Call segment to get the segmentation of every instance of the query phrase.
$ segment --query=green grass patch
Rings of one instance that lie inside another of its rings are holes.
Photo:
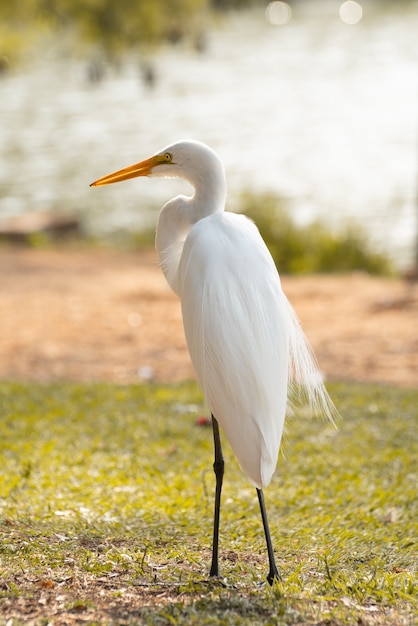
[[[83,623],[118,624],[412,624],[416,618],[417,582],[417,444],[418,390],[403,390],[389,387],[334,384],[329,388],[343,418],[339,430],[301,414],[290,419],[285,440],[285,457],[280,457],[277,473],[265,494],[277,559],[284,581],[271,589],[262,584],[267,571],[267,559],[255,491],[246,481],[225,443],[226,471],[221,519],[220,565],[227,586],[207,582],[210,557],[214,479],[212,469],[212,436],[210,428],[197,425],[196,416],[206,413],[202,397],[196,384],[119,386],[102,384],[36,384],[0,383],[0,623],[26,624],[29,612],[33,623],[67,623],[82,612]]]
[[[332,230],[324,223],[318,220],[306,226],[301,226],[296,223],[289,210],[285,208],[281,199],[271,194],[262,194],[258,196],[248,193],[243,195],[241,212],[251,218],[257,225],[280,272],[287,274],[303,274],[340,273],[356,271],[363,271],[376,275],[388,275],[393,273],[393,267],[387,256],[373,250],[368,238],[359,225],[352,223],[339,231]]]

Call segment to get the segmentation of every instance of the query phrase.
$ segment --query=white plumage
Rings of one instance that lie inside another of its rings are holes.
[[[276,465],[286,411],[289,353],[289,318],[283,304],[284,297],[276,268],[254,224],[241,214],[225,213],[206,217],[193,226],[186,240],[178,271],[178,283],[186,338],[193,365],[209,406],[221,426],[235,453],[241,467],[253,485],[260,488],[269,484]]]

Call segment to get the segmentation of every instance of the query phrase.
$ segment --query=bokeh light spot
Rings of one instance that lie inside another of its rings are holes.
[[[363,13],[362,7],[359,3],[352,0],[347,0],[341,4],[339,12],[340,17],[343,22],[347,24],[354,25],[358,23],[362,19]]]
[[[279,26],[287,24],[290,20],[292,16],[291,6],[285,2],[276,0],[269,3],[266,8],[266,12],[265,12],[267,21],[274,25]]]

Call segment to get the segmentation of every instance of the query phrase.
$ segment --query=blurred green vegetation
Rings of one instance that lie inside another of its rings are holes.
[[[163,3],[152,0],[142,0],[138,3],[127,0],[71,0],[21,0],[15,3],[8,0],[0,0],[0,12],[2,48],[0,54],[14,57],[21,48],[50,33],[72,33],[83,41],[94,43],[99,45],[110,54],[114,54],[121,50],[165,39],[180,37],[183,31],[188,29],[207,3],[206,0],[167,0]]]
[[[254,221],[267,245],[280,272],[287,274],[340,273],[355,271],[364,271],[374,275],[388,275],[394,272],[388,258],[383,254],[373,251],[366,235],[358,225],[350,224],[343,230],[335,232],[319,220],[303,227],[297,224],[280,199],[271,194],[257,195],[249,193],[244,195],[240,211]]]
[[[163,0],[142,0],[135,2],[128,0],[65,0],[20,0],[16,2],[8,0],[0,0],[0,57],[6,57],[13,61],[34,44],[51,34],[71,34],[81,41],[98,45],[111,56],[132,48],[164,41],[176,42],[187,35],[199,34],[202,28],[202,21],[211,9],[242,8],[254,4],[254,0]]]

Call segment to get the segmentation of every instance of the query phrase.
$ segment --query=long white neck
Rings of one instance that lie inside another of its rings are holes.
[[[159,215],[156,234],[156,247],[163,272],[171,288],[177,293],[177,271],[183,249],[184,243],[191,228],[198,221],[213,214],[224,211],[226,196],[226,183],[223,168],[217,168],[194,176],[192,181],[188,176],[188,181],[193,184],[195,191],[192,197],[179,196],[171,200],[164,205]]]

